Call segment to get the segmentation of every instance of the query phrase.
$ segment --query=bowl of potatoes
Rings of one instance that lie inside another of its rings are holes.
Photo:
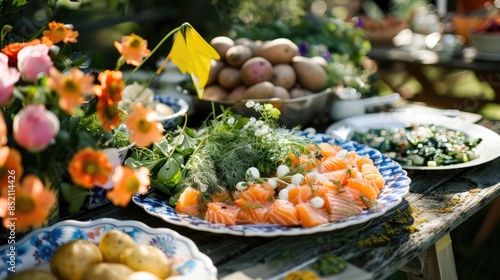
[[[0,253],[7,259],[0,264],[0,279],[17,280],[105,280],[158,280],[180,275],[188,279],[209,280],[216,279],[217,270],[208,256],[202,254],[191,240],[168,228],[151,228],[138,221],[123,221],[106,218],[87,222],[71,221],[62,221],[49,227],[37,229],[16,242],[15,246],[7,245],[0,247]]]
[[[210,112],[212,103],[234,109],[235,113],[247,116],[254,114],[251,109],[246,108],[245,103],[250,100],[260,103],[269,103],[281,110],[280,122],[288,127],[303,126],[308,124],[314,119],[325,113],[325,108],[329,108],[328,104],[332,99],[331,91],[328,84],[327,62],[322,56],[308,57],[300,55],[298,45],[286,38],[279,38],[267,41],[257,41],[244,38],[232,39],[225,36],[217,36],[210,41],[211,46],[219,53],[221,59],[212,61],[209,78],[202,99],[196,101],[197,111],[206,111]]]

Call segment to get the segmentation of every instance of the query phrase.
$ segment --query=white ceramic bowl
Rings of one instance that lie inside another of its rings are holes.
[[[500,34],[494,33],[484,33],[472,32],[471,35],[471,42],[473,47],[475,47],[478,53],[487,54],[500,54]]]
[[[184,99],[176,97],[169,96],[155,95],[154,100],[158,102],[169,106],[173,109],[174,113],[170,115],[158,118],[158,121],[161,122],[166,130],[171,129],[177,126],[181,121],[186,114],[189,109],[189,105]]]

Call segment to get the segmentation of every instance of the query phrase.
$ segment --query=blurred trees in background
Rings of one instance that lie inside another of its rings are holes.
[[[312,21],[310,15],[334,15],[329,9],[335,6],[338,0],[176,0],[12,0],[0,0],[0,12],[5,12],[5,8],[13,3],[24,4],[22,10],[14,10],[0,20],[2,25],[8,23],[14,27],[5,39],[19,41],[19,36],[27,40],[35,35],[38,30],[53,20],[73,25],[80,34],[76,48],[91,58],[90,68],[113,68],[119,55],[113,46],[113,42],[121,40],[122,36],[135,33],[147,40],[150,50],[170,31],[184,22],[189,22],[207,40],[219,35],[258,37],[269,39],[273,37],[287,37],[291,39],[304,40],[323,41],[331,46],[340,45],[339,41],[330,37],[336,30],[329,29],[321,30],[324,26]],[[164,45],[147,64],[152,70],[157,59],[167,54],[172,40],[167,40]],[[343,1],[347,6],[358,1],[352,1]],[[349,45],[341,52],[348,52]],[[359,38],[353,37],[351,43]],[[366,48],[358,44],[357,48]]]

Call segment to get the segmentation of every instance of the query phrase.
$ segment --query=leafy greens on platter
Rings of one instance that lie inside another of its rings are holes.
[[[377,149],[399,163],[408,166],[444,166],[467,162],[480,157],[475,148],[482,142],[482,138],[473,138],[460,131],[449,129],[441,125],[429,124],[408,124],[403,128],[394,128],[390,129],[380,128],[374,128],[370,129],[366,132],[355,131],[352,140],[357,141],[361,143]]]
[[[221,114],[209,119],[198,129],[192,129],[185,126],[166,134],[160,142],[156,143],[150,148],[143,148],[133,147],[131,156],[124,163],[135,169],[146,165],[151,171],[151,184],[153,188],[158,190],[170,197],[169,204],[175,205],[179,196],[184,189],[189,186],[193,187],[202,193],[202,199],[208,199],[214,195],[224,192],[228,193],[233,192],[237,183],[244,180],[246,171],[251,167],[256,167],[264,177],[276,171],[277,167],[285,161],[289,160],[288,155],[293,154],[300,155],[308,152],[307,145],[313,142],[309,139],[296,135],[293,130],[280,130],[277,121],[281,112],[270,104],[258,104],[250,101],[245,106],[253,108],[261,114],[261,119],[243,117],[233,113],[228,109],[224,110]]]

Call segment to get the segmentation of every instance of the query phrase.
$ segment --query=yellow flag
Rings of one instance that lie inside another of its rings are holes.
[[[211,66],[211,60],[215,59],[219,61],[220,57],[213,47],[203,39],[195,29],[188,23],[184,23],[176,34],[172,48],[168,56],[172,63],[177,65],[179,69],[183,74],[188,73],[191,75],[194,86],[200,99],[203,97],[203,90],[208,80]]]

